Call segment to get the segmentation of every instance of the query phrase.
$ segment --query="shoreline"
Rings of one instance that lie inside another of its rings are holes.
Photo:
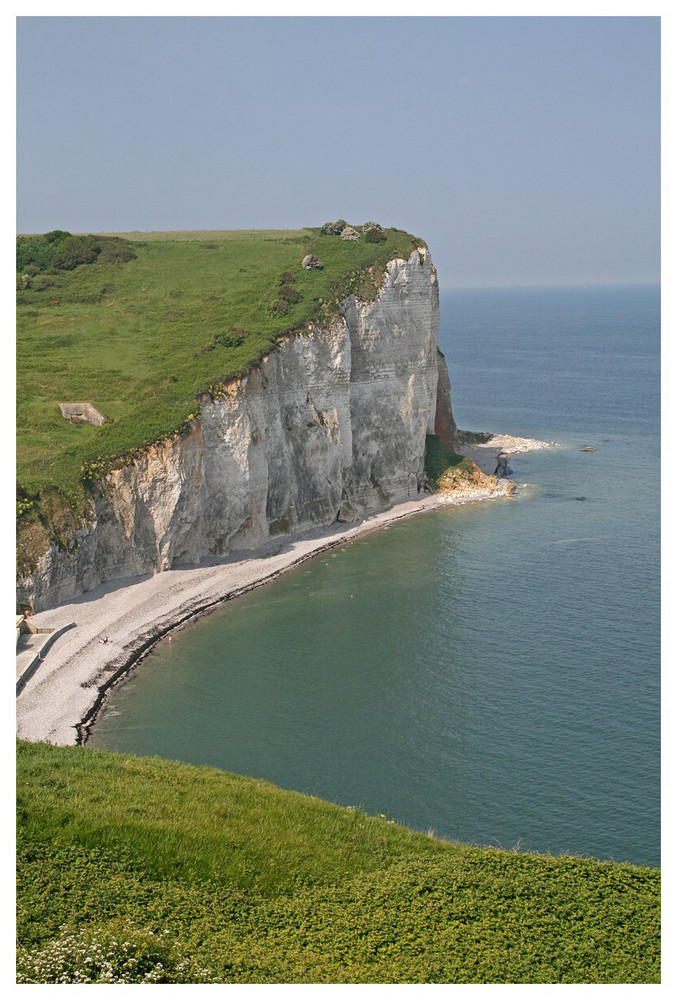
[[[495,488],[471,487],[451,493],[422,494],[413,499],[399,501],[352,524],[340,524],[273,541],[261,549],[237,552],[219,561],[205,561],[198,567],[175,568],[150,576],[111,580],[68,602],[33,615],[32,622],[40,628],[58,628],[68,621],[76,625],[60,637],[17,696],[17,737],[24,739],[65,745],[84,744],[111,687],[143,659],[162,638],[225,603],[275,579],[313,557],[400,520],[435,509],[506,498],[515,488],[511,481],[500,477]],[[549,443],[503,435],[486,435],[486,439],[465,444],[460,450],[490,476],[499,468],[508,473],[507,460],[514,455],[549,447]]]

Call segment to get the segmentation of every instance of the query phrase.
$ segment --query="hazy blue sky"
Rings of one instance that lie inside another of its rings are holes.
[[[372,219],[412,231],[429,242],[442,286],[657,281],[660,240],[660,20],[656,17],[422,17],[257,17],[19,17],[17,50],[18,192],[17,230],[31,233],[57,228],[80,232],[168,229],[295,228],[341,217],[356,223]]]

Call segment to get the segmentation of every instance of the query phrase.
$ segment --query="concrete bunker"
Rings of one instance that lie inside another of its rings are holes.
[[[73,423],[88,423],[96,426],[100,426],[106,422],[105,417],[95,409],[91,403],[87,402],[58,402],[62,416]]]

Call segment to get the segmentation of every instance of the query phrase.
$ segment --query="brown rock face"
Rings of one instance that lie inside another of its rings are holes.
[[[434,434],[455,451],[457,451],[457,429],[451,407],[451,386],[445,358],[438,346],[437,350],[438,372],[437,399],[434,426]]]

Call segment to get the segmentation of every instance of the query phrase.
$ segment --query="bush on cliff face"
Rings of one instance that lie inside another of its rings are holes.
[[[496,486],[496,478],[484,475],[474,462],[455,452],[436,435],[426,434],[425,466],[426,486],[430,492],[444,491],[449,492],[472,484],[489,488]]]

